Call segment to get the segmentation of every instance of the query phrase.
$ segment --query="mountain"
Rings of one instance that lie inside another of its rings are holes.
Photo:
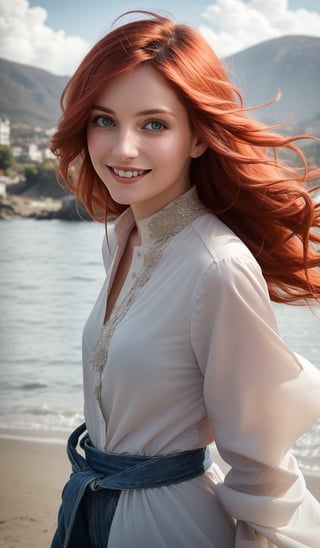
[[[253,106],[269,102],[281,91],[281,98],[279,102],[269,107],[255,112],[254,116],[262,121],[271,122],[278,122],[287,118],[295,112],[294,121],[298,122],[312,120],[315,116],[320,114],[319,94],[320,90],[320,38],[303,36],[287,36],[270,40],[256,45],[224,59],[229,74],[233,81],[240,89],[243,95],[246,106]]]
[[[20,122],[32,126],[38,126],[44,128],[49,128],[55,125],[59,116],[60,111],[59,104],[59,98],[62,90],[68,81],[68,77],[56,76],[44,70],[0,59],[0,115],[5,115],[14,123]]]
[[[311,128],[315,123],[318,129],[320,121],[320,103],[319,99],[320,81],[320,38],[301,36],[286,36],[258,44],[224,59],[230,77],[242,92],[246,106],[255,106],[271,101],[280,89],[282,93],[280,102],[265,109],[254,111],[253,115],[260,120],[270,123],[283,120],[297,110],[294,122],[311,121]],[[21,122],[46,128],[54,126],[59,115],[59,96],[69,78],[54,75],[47,71],[0,59],[0,113],[8,116],[12,122]]]

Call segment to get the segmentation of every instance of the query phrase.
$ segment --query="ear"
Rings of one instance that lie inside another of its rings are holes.
[[[190,156],[192,158],[197,158],[201,156],[207,149],[208,148],[206,144],[201,142],[198,138],[196,138],[194,143],[192,146]]]

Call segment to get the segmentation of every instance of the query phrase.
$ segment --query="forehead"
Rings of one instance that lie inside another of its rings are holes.
[[[130,73],[116,78],[110,82],[96,99],[97,104],[117,110],[117,107],[123,109],[124,107],[132,109],[143,110],[151,108],[164,108],[176,110],[184,110],[183,106],[174,90],[169,85],[161,74],[150,65],[141,65]]]

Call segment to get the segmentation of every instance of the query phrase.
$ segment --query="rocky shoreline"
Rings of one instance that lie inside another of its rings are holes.
[[[70,195],[66,196],[61,199],[56,199],[49,197],[43,198],[31,197],[23,195],[6,195],[0,197],[0,219],[5,220],[9,220],[15,218],[32,218],[40,220],[57,219],[72,221],[87,220],[92,220],[87,212],[81,207],[77,208],[75,198]]]

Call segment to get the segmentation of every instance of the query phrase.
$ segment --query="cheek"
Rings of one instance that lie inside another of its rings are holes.
[[[94,143],[94,139],[92,134],[89,129],[89,131],[87,133],[87,146],[90,158],[93,159],[94,149],[95,151]]]
[[[89,153],[91,157],[96,154],[99,149],[99,140],[94,132],[92,132],[88,131],[87,136],[87,144]]]
[[[104,153],[108,148],[108,140],[105,134],[93,128],[88,130],[87,135],[87,144],[90,156],[92,157],[96,157]]]
[[[191,148],[191,144],[189,139],[181,140],[181,138],[177,138],[174,135],[173,137],[159,142],[155,144],[152,148],[153,153],[156,157],[160,158],[165,157],[171,161],[176,163],[179,162],[183,162],[190,157]]]
[[[87,143],[88,151],[91,162],[92,165],[97,174],[99,175],[99,171],[101,170],[101,164],[102,152],[101,147],[100,140],[93,136],[88,135],[87,139]]]

